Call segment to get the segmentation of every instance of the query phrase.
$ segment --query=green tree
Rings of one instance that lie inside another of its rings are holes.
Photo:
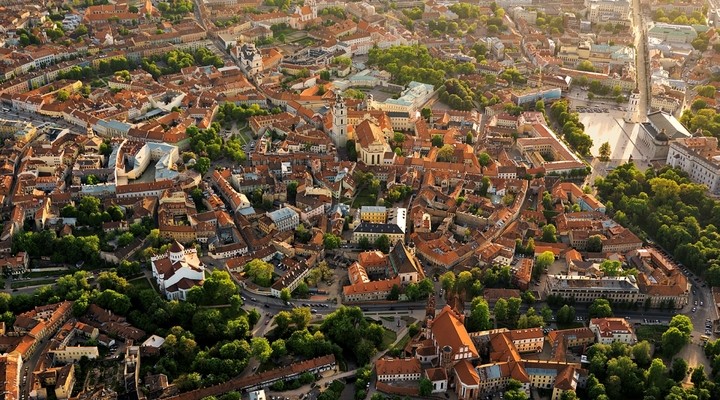
[[[261,362],[265,362],[271,357],[272,353],[272,349],[267,339],[263,337],[254,337],[251,341],[252,354],[256,358]]]
[[[491,329],[492,325],[490,319],[490,310],[487,301],[481,297],[477,297],[472,300],[471,311],[467,325],[469,331],[473,332]]]
[[[265,287],[269,287],[272,282],[272,278],[274,270],[273,265],[263,261],[259,259],[254,259],[246,264],[244,268],[245,274],[251,278],[253,282],[261,286]]]
[[[210,168],[211,162],[209,158],[205,157],[199,157],[196,162],[193,168],[201,174],[203,175],[208,172]]]
[[[97,282],[99,286],[101,291],[109,289],[113,290],[120,293],[126,293],[130,286],[126,279],[122,277],[118,276],[117,272],[111,271],[104,271],[99,274],[97,278]]]
[[[714,86],[710,85],[702,86],[703,85],[695,87],[697,94],[704,97],[713,98],[715,97],[716,89]]]
[[[557,242],[556,233],[556,227],[552,224],[548,224],[542,227],[542,241],[545,242],[549,243],[553,243]]]
[[[576,316],[574,307],[566,305],[562,306],[557,312],[556,317],[558,323],[563,324],[569,324],[575,321]]]
[[[455,151],[454,147],[448,144],[444,145],[443,145],[437,153],[437,161],[444,162],[452,162],[454,157],[454,153]]]
[[[381,251],[386,254],[389,253],[390,249],[390,240],[388,236],[383,234],[376,239],[374,243],[375,248]]]
[[[291,299],[291,293],[289,289],[290,288],[283,288],[280,293],[280,297],[282,300],[287,302],[288,301]]]
[[[554,253],[551,251],[545,251],[536,257],[535,265],[533,269],[533,278],[537,279],[554,263],[555,259]]]
[[[520,309],[522,302],[520,298],[512,297],[507,300],[508,302],[508,320],[514,323],[519,318],[520,314]]]
[[[456,282],[456,277],[453,271],[447,271],[440,276],[440,280],[442,288],[447,292],[451,291],[455,286]]]
[[[681,314],[673,316],[670,322],[669,327],[675,327],[681,332],[689,338],[693,331],[694,327],[691,320],[688,316]]]
[[[548,306],[546,305],[545,304],[541,310],[541,315],[545,323],[546,324],[552,323],[553,315],[552,309]]]
[[[587,60],[583,60],[577,65],[576,69],[580,71],[594,72],[595,70],[594,66],[593,66],[592,62],[591,62]]]
[[[578,400],[578,398],[576,392],[572,390],[566,390],[561,393],[560,400]]]
[[[431,141],[433,146],[435,147],[442,148],[444,144],[444,141],[442,136],[440,135],[433,135]]]
[[[478,156],[478,161],[481,167],[481,173],[484,173],[484,169],[492,163],[492,159],[490,155],[486,152],[481,152]]]
[[[273,341],[271,345],[272,354],[273,358],[278,358],[283,357],[288,354],[287,353],[286,344],[285,340],[281,339],[276,339],[278,340]]]
[[[496,321],[506,321],[508,317],[508,301],[503,298],[499,298],[496,302],[493,309],[494,314]]]
[[[432,381],[426,378],[424,378],[420,380],[419,385],[419,392],[420,396],[428,396],[432,393],[433,387]]]
[[[673,358],[672,366],[669,372],[670,378],[678,382],[682,382],[687,375],[688,367],[688,362],[681,358]]]
[[[605,299],[595,299],[588,309],[589,316],[592,318],[604,318],[613,316],[613,312],[610,303]]]
[[[679,352],[684,345],[688,343],[689,337],[687,336],[676,327],[671,327],[662,334],[662,348],[664,353],[666,357],[671,357]]]
[[[63,89],[56,91],[56,99],[61,102],[68,100],[70,95],[67,90]]]
[[[601,146],[599,150],[599,154],[601,162],[602,161],[609,161],[609,160],[611,153],[611,148],[609,142],[604,142]]]
[[[604,275],[612,277],[621,275],[622,271],[622,266],[619,261],[611,260],[606,260],[601,263],[599,267],[601,271],[603,271]]]
[[[602,236],[598,235],[593,235],[588,238],[588,240],[586,250],[589,252],[601,252],[602,250]]]
[[[646,341],[642,341],[632,346],[632,353],[636,363],[641,367],[645,367],[650,364],[652,355],[651,350],[650,344]]]
[[[342,242],[341,238],[331,233],[327,233],[323,235],[323,244],[326,250],[331,250],[339,248]]]

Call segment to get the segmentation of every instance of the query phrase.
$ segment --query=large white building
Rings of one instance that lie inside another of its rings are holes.
[[[546,296],[552,295],[559,296],[566,299],[573,299],[579,303],[589,303],[600,298],[604,298],[612,302],[619,302],[636,303],[644,298],[641,294],[635,277],[631,275],[624,277],[601,277],[554,275],[549,275],[546,282],[545,292]]]
[[[720,194],[720,151],[717,138],[711,137],[692,137],[679,139],[671,142],[666,161],[668,165],[681,169],[689,175],[690,179],[697,183],[706,185],[711,193],[716,194]]]
[[[586,0],[585,5],[588,10],[588,17],[591,23],[601,23],[629,21],[630,15],[630,2],[627,0]]]
[[[74,363],[80,361],[82,357],[86,357],[89,359],[95,359],[99,357],[99,352],[97,346],[69,346],[50,351],[53,355],[53,359],[55,363],[63,364],[68,363]]]
[[[638,148],[646,160],[652,161],[659,160],[666,160],[669,152],[670,143],[678,139],[693,137],[682,124],[673,116],[662,111],[658,111],[648,114],[647,121],[640,124],[641,129],[638,134]]]
[[[179,242],[175,241],[164,255],[151,257],[152,273],[161,291],[168,300],[186,300],[187,292],[194,287],[203,284],[205,277],[205,266],[199,258],[195,249],[185,249]]]
[[[300,218],[298,213],[294,210],[286,207],[266,214],[271,219],[275,226],[278,231],[285,231],[295,229],[299,224]]]
[[[589,329],[595,334],[597,343],[606,344],[610,344],[617,341],[628,344],[633,344],[637,342],[637,339],[633,330],[628,321],[622,318],[594,318],[590,320]]]

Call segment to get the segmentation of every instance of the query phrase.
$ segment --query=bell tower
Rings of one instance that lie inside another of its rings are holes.
[[[318,9],[317,5],[316,0],[306,0],[305,4],[311,8],[312,16],[313,19],[317,18],[318,14]]]
[[[623,120],[627,123],[640,123],[639,107],[640,97],[640,91],[636,88],[630,95],[628,107],[626,113]]]
[[[334,143],[338,148],[346,146],[347,138],[347,126],[348,122],[347,113],[347,107],[342,96],[338,93],[336,96],[336,101],[333,110],[333,123],[331,136]]]

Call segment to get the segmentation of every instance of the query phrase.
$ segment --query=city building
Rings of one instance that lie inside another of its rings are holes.
[[[610,344],[614,342],[620,342],[628,344],[633,344],[638,342],[633,329],[628,321],[623,318],[594,318],[590,320],[589,329],[595,334],[597,343],[606,344]]]
[[[638,147],[645,159],[651,161],[660,160],[664,161],[667,160],[671,141],[679,139],[684,139],[692,137],[685,127],[673,116],[661,111],[650,113],[647,117],[647,122],[641,123],[641,128],[638,137]]]
[[[604,24],[609,22],[629,24],[630,16],[630,1],[626,0],[585,0],[585,5],[588,10],[588,19],[594,24],[599,23]]]
[[[691,180],[697,183],[702,184],[707,186],[710,193],[720,196],[720,150],[718,147],[718,139],[714,137],[692,137],[688,138],[680,138],[671,142],[669,148],[666,163],[674,168],[678,168],[686,172]]]
[[[193,287],[203,284],[205,277],[205,267],[198,257],[197,251],[193,248],[189,249],[185,249],[180,243],[174,241],[166,253],[162,255],[151,257],[152,274],[155,279],[158,286],[168,300],[187,300],[187,294]]]
[[[383,206],[362,206],[359,211],[359,216],[360,220],[373,223],[385,223],[387,219],[388,213],[387,208]]]
[[[637,284],[635,277],[631,275],[623,277],[601,277],[579,276],[553,275],[548,275],[546,282],[545,291],[545,296],[559,296],[566,299],[573,299],[579,303],[589,303],[600,298],[604,298],[612,302],[616,302],[637,303],[643,299]]]
[[[62,348],[49,351],[53,356],[53,362],[62,364],[79,362],[82,357],[86,357],[89,359],[95,359],[99,357],[99,352],[97,346],[68,346]]]
[[[355,144],[357,153],[358,161],[361,161],[367,165],[377,166],[385,164],[386,153],[392,153],[392,150],[386,140],[384,133],[378,125],[368,120],[364,120],[355,127]]]
[[[562,142],[558,139],[556,135],[550,128],[543,124],[533,124],[529,127],[532,137],[517,139],[515,146],[531,164],[535,168],[542,170],[546,173],[557,173],[570,172],[574,170],[585,169],[586,165],[579,157]]]
[[[358,261],[348,266],[349,285],[343,287],[343,299],[351,302],[385,300],[394,286],[402,288],[410,284],[417,283],[425,278],[425,274],[421,264],[415,256],[413,251],[402,242],[398,241],[387,255],[377,251],[360,253]],[[382,277],[382,279],[374,281],[370,280],[371,275],[375,277]]]
[[[290,207],[285,207],[265,214],[271,220],[274,225],[275,229],[281,232],[295,229],[299,225],[300,217],[298,213]]]
[[[649,38],[654,38],[673,44],[690,44],[698,35],[697,31],[690,25],[676,25],[665,23],[654,23],[654,25],[649,29],[647,34]]]
[[[653,308],[670,308],[681,309],[690,303],[690,282],[677,265],[654,248],[643,248],[633,250],[626,254],[627,263],[638,270],[637,279],[638,285],[644,297],[644,304]]]
[[[388,381],[397,381],[420,380],[422,372],[420,361],[415,358],[407,358],[403,359],[382,357],[375,362],[375,371],[377,376],[377,380],[381,382]]]

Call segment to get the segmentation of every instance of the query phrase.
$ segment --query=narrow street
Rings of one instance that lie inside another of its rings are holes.
[[[639,105],[640,116],[646,116],[647,114],[650,102],[650,91],[651,85],[649,73],[649,66],[647,60],[647,34],[646,25],[641,10],[640,0],[632,0],[632,16],[634,40],[634,46],[636,50],[636,80],[641,99]]]

